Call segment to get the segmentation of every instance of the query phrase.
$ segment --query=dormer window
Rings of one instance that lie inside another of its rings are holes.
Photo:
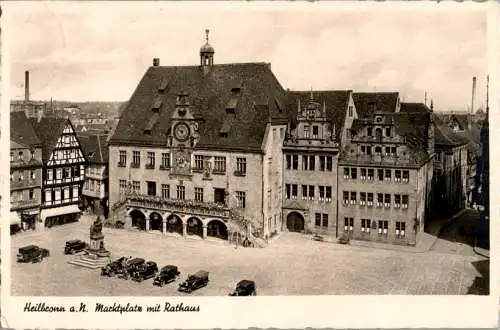
[[[159,112],[160,109],[162,104],[162,99],[158,97],[158,98],[155,99],[152,105],[151,110],[154,112]]]
[[[167,80],[169,79],[164,78],[161,82],[158,88],[158,92],[162,94],[164,93],[168,86],[169,81]]]

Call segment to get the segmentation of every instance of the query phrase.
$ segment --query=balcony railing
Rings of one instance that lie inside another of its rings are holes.
[[[11,209],[14,210],[23,208],[38,207],[39,207],[41,203],[40,200],[34,199],[30,200],[25,200],[15,201],[11,201]]]
[[[222,204],[189,200],[184,200],[168,199],[157,196],[151,196],[135,194],[126,194],[127,204],[128,207],[146,208],[153,209],[164,209],[172,212],[176,212],[194,214],[202,216],[214,216],[229,219],[230,215],[230,209],[226,206]]]

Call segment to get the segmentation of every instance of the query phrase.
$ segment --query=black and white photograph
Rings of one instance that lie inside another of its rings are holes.
[[[10,120],[10,162],[10,209],[2,211],[3,297],[24,298],[15,313],[58,311],[41,298],[112,298],[90,312],[107,312],[133,301],[131,297],[173,297],[179,310],[192,312],[204,307],[194,298],[217,297],[226,304],[256,304],[266,297],[282,297],[403,296],[490,296],[490,284],[490,210],[489,119],[499,100],[493,89],[497,69],[491,71],[490,11],[498,8],[486,4],[470,10],[432,6],[422,8],[379,6],[334,6],[319,9],[319,5],[256,6],[246,3],[218,4],[208,8],[165,2],[19,2],[2,5],[2,34],[7,23],[8,60],[8,109],[2,109],[2,120]]]

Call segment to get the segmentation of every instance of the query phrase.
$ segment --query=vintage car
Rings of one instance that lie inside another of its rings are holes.
[[[45,257],[49,257],[50,255],[49,250],[42,248],[39,247],[35,245],[30,245],[23,247],[19,248],[17,256],[17,262],[22,262],[26,263],[30,262],[35,263],[41,262]]]
[[[241,280],[241,281],[237,283],[236,287],[233,293],[229,294],[231,296],[255,296],[256,294],[256,288],[255,283],[254,281],[246,280]]]
[[[124,267],[123,271],[120,273],[118,277],[124,279],[129,279],[131,275],[140,269],[145,264],[145,260],[142,258],[132,258],[134,259],[127,260]]]
[[[175,281],[180,274],[179,270],[178,272],[178,267],[173,265],[168,265],[164,267],[163,266],[161,270],[160,271],[156,276],[153,282],[153,285],[162,286],[165,284],[171,283],[171,282]]]
[[[101,276],[105,276],[112,277],[123,272],[125,262],[129,259],[126,257],[122,257],[120,258],[115,260],[109,263],[103,267],[101,269]]]
[[[81,240],[69,240],[71,241],[67,241],[64,248],[64,253],[67,254],[73,254],[84,251],[87,247],[87,243]]]
[[[182,283],[179,286],[178,291],[182,292],[191,293],[191,292],[207,285],[209,281],[209,274],[207,271],[201,270],[192,275],[189,275],[187,279]]]
[[[143,280],[155,277],[158,272],[158,267],[156,263],[152,261],[149,261],[144,264],[143,264],[135,271],[131,274],[132,281],[133,280],[138,282],[142,282]]]

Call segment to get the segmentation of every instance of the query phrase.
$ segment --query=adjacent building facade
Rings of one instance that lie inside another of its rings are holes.
[[[41,200],[42,176],[42,145],[36,133],[26,117],[24,112],[11,113],[10,120],[10,130],[11,134],[10,151],[10,174],[11,212],[10,216],[11,232],[15,232],[20,229],[24,230],[36,228],[39,217]]]

